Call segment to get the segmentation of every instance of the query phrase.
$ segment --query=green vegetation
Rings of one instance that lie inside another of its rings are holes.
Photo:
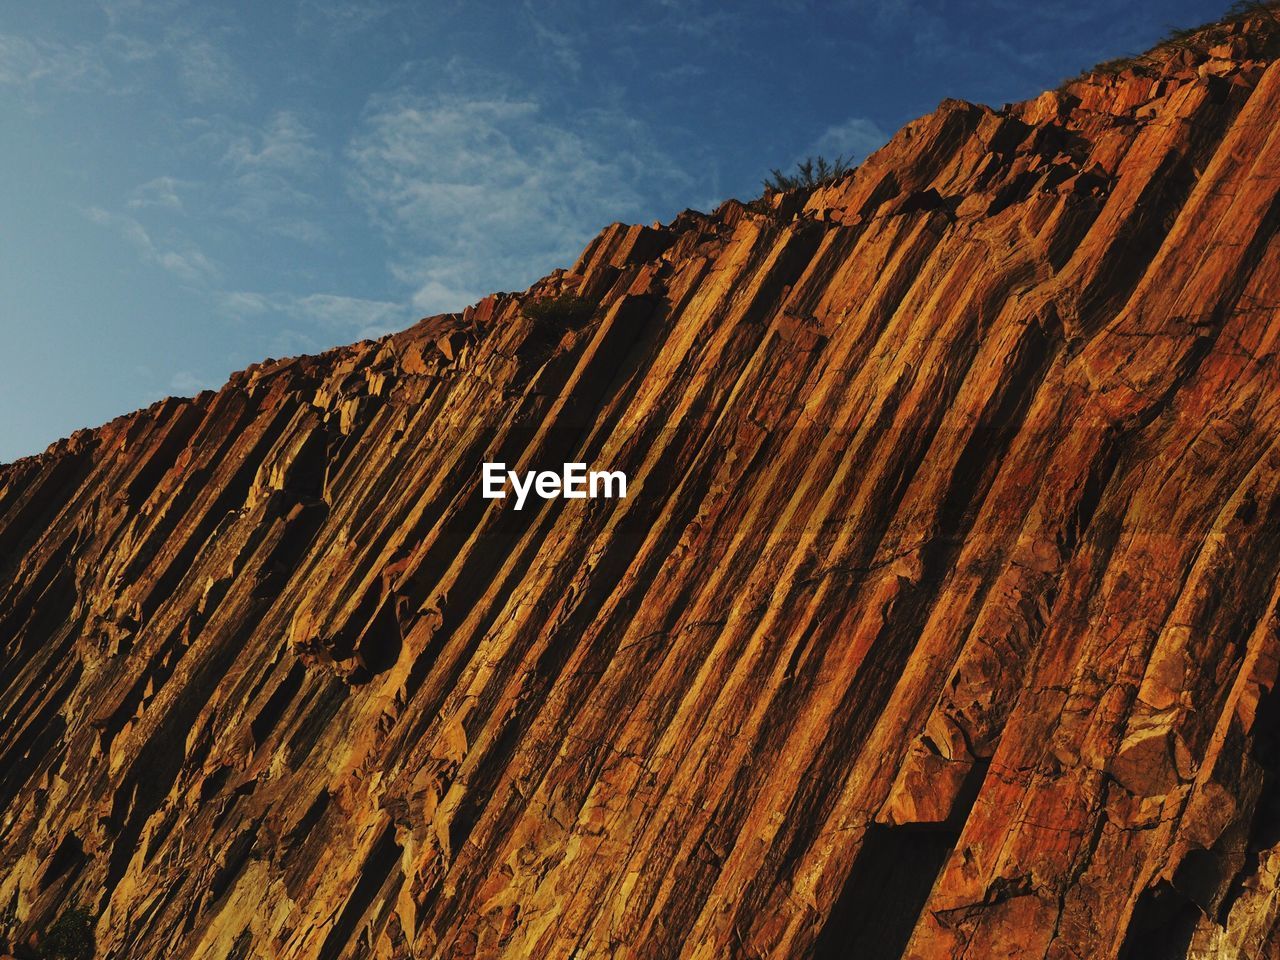
[[[1280,23],[1280,0],[1235,0],[1220,18],[1194,27],[1171,27],[1166,35],[1156,44],[1156,48],[1189,49],[1199,45],[1211,44],[1226,34],[1225,27],[1241,21],[1265,15]],[[1069,84],[1086,78],[1091,75],[1114,75],[1155,62],[1147,53],[1105,61],[1060,84],[1059,91]]]
[[[1233,22],[1264,13],[1275,16],[1277,12],[1277,0],[1236,0],[1228,9],[1226,16],[1227,22]]]
[[[770,176],[762,182],[766,192],[786,192],[803,189],[811,189],[836,181],[855,169],[851,160],[842,155],[830,161],[821,156],[809,157],[797,164],[795,172],[790,175],[776,168],[770,170]]]
[[[1166,35],[1157,45],[1178,48],[1186,48],[1194,45],[1200,33],[1210,31],[1207,39],[1214,40],[1219,33],[1211,28],[1225,26],[1263,15],[1280,20],[1277,0],[1235,0],[1221,18],[1194,27],[1184,28],[1171,27]]]
[[[41,953],[44,960],[92,960],[95,951],[94,922],[90,913],[75,902],[65,910],[51,926],[41,942]]]
[[[1086,74],[1096,74],[1117,75],[1128,69],[1140,66],[1150,60],[1144,55],[1121,57],[1102,62],[1091,68]]]
[[[1194,40],[1203,27],[1183,28],[1171,27],[1163,38],[1159,41],[1158,46],[1180,49],[1188,48],[1194,45]]]
[[[543,297],[522,303],[522,311],[525,316],[535,321],[560,325],[576,325],[586,321],[594,314],[597,305],[589,299],[572,293],[563,293],[554,297]]]

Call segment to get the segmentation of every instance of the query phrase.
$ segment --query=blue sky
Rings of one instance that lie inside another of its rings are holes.
[[[308,352],[405,327],[423,315],[461,307],[490,291],[521,289],[556,266],[567,266],[592,234],[613,220],[644,222],[757,194],[762,174],[812,152],[864,154],[948,95],[995,105],[1033,95],[1094,62],[1146,48],[1172,25],[1195,24],[1221,14],[1226,2],[1102,0],[837,0],[434,2],[399,0],[99,0],[9,0],[0,7],[0,318],[0,462],[39,451],[56,438],[172,394],[189,395],[264,357]]]

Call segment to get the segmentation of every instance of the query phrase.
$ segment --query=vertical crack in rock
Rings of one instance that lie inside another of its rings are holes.
[[[939,823],[912,823],[900,825],[873,824],[868,828],[852,870],[818,937],[814,954],[815,960],[837,960],[853,956],[863,960],[897,960],[903,953],[942,868],[960,836],[966,818],[987,771],[987,763],[979,762],[971,766],[948,818]]]

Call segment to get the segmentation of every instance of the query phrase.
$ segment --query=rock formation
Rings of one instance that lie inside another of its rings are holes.
[[[16,944],[77,902],[92,915],[99,958],[156,958],[945,958],[1280,957],[1280,157],[1280,23],[1263,9],[1001,110],[947,100],[838,182],[653,226],[610,226],[568,271],[374,342],[248,368],[219,391],[159,403],[0,469],[0,930]],[[534,500],[521,511],[479,495],[482,462],[529,470],[575,461],[628,473],[626,499]]]

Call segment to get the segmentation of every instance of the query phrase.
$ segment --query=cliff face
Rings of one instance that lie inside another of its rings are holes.
[[[25,937],[76,899],[94,915],[101,958],[832,957],[1277,957],[1280,904],[1280,315],[1280,75],[1274,24],[1265,13],[1001,111],[954,101],[907,127],[848,179],[818,190],[601,234],[569,272],[376,342],[250,368],[216,393],[161,403],[0,469],[0,892]],[[482,461],[524,470],[577,461],[629,475],[626,499],[499,501],[479,495]],[[527,304],[572,291],[598,305],[591,316],[526,316]]]

